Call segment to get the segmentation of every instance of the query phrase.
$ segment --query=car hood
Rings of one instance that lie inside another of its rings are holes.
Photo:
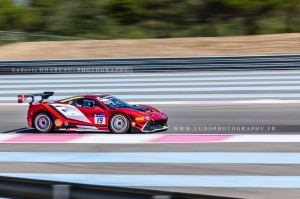
[[[130,109],[136,110],[141,112],[145,112],[143,113],[148,112],[154,112],[154,110],[149,107],[147,107],[139,105],[133,105],[127,108]]]
[[[122,110],[127,112],[127,114],[129,109],[132,112],[130,113],[137,113],[139,115],[148,115],[152,117],[152,119],[167,119],[167,116],[163,113],[157,109],[153,107],[146,105],[132,105],[132,106],[124,108],[119,109],[119,111]],[[137,114],[133,114],[135,115]]]

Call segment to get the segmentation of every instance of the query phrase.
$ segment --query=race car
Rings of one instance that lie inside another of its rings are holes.
[[[54,94],[54,92],[45,92],[41,93],[28,95],[18,95],[18,102],[23,103],[26,99],[31,98],[27,115],[27,121],[29,126],[34,128],[41,133],[48,133],[54,131],[61,131],[72,132],[80,131],[111,132],[119,134],[130,132],[152,133],[153,132],[164,131],[168,129],[167,121],[168,119],[167,115],[155,108],[147,105],[131,105],[113,96],[105,94],[89,94],[80,96],[76,96],[52,102],[44,102],[43,100],[48,98]],[[37,97],[41,98],[38,102],[34,102]]]

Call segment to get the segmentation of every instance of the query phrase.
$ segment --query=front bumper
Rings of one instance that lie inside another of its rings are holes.
[[[148,133],[155,132],[164,131],[168,129],[167,120],[167,119],[163,120],[151,120],[146,123],[141,130],[143,132]]]

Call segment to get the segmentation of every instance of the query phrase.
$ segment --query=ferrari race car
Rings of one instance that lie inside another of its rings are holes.
[[[88,131],[121,133],[134,132],[142,132],[149,133],[153,132],[164,131],[168,129],[167,121],[168,117],[164,113],[153,107],[145,105],[131,105],[115,97],[104,94],[90,94],[72,97],[52,102],[43,102],[44,99],[47,99],[55,93],[53,92],[46,92],[42,93],[29,95],[18,95],[18,102],[23,103],[27,98],[31,98],[27,115],[28,126],[35,128],[39,132],[44,133],[48,133],[52,131]],[[34,104],[35,97],[41,98],[42,99]]]

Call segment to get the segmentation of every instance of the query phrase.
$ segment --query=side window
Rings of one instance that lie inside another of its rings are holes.
[[[92,99],[86,98],[82,98],[75,100],[75,102],[73,104],[80,107],[88,108],[92,108],[96,106],[100,107],[100,108],[104,109],[102,105],[98,102]]]
[[[77,105],[75,103],[77,102],[75,100],[71,100],[67,102],[69,105],[74,105],[72,106]]]
[[[83,107],[88,108],[93,108],[95,105],[95,101],[93,100],[88,99],[84,99],[83,102]]]
[[[84,100],[85,99],[81,98],[76,100],[75,101],[74,105],[77,106],[82,107],[84,102]]]

